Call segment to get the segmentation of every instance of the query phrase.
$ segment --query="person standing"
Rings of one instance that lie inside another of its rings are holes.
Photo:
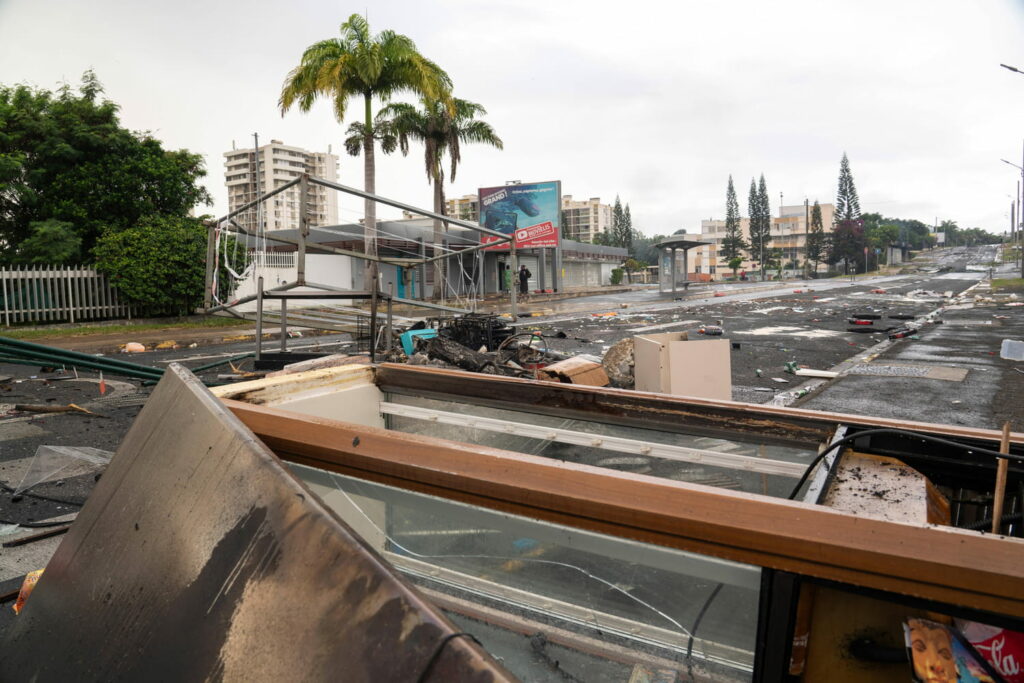
[[[520,294],[524,296],[528,294],[528,282],[532,274],[527,268],[525,264],[522,264],[518,273],[519,281],[519,288]]]

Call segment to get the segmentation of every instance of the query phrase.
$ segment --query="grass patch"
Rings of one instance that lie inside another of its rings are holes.
[[[991,284],[993,292],[1009,293],[1014,292],[1024,292],[1024,278],[1006,278],[1004,279],[994,279]]]
[[[212,316],[197,319],[183,320],[169,320],[165,322],[149,322],[130,324],[102,324],[23,329],[14,328],[6,329],[0,328],[0,335],[15,339],[26,340],[49,338],[63,338],[125,333],[165,329],[169,330],[190,329],[228,328],[254,325],[251,321],[241,320],[234,318]]]

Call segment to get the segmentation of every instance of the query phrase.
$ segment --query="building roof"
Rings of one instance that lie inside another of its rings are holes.
[[[377,221],[378,235],[381,240],[393,240],[415,242],[421,239],[429,246],[433,239],[433,220],[428,218],[396,221]],[[341,224],[330,226],[321,226],[310,228],[308,242],[314,244],[333,244],[347,242],[362,242],[364,235],[364,226],[360,224]],[[623,248],[590,244],[563,239],[562,244],[563,249],[583,254],[626,258],[629,252]],[[479,243],[479,233],[451,224],[444,236],[450,248],[468,247]],[[294,241],[299,239],[299,231],[294,229],[267,230],[266,237],[268,246],[289,252],[293,247],[288,243],[276,241],[275,237]],[[240,236],[238,240],[248,248],[257,248],[263,240],[254,236]]]
[[[700,246],[709,245],[713,243],[699,240],[689,239],[684,236],[673,236],[656,243],[654,246],[659,249],[667,249],[671,248],[682,249],[689,249]]]

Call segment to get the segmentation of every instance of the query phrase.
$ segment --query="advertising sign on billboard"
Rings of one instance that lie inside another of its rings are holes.
[[[509,185],[479,189],[480,223],[491,230],[514,236],[517,249],[542,248],[557,248],[560,232],[560,183],[556,181]],[[500,243],[486,250],[508,250],[508,243]],[[484,243],[496,241],[496,237],[484,235],[480,238]]]

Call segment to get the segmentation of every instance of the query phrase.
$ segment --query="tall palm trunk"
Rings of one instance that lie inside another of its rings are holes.
[[[363,143],[364,159],[364,190],[368,193],[375,194],[375,170],[374,147],[372,120],[372,96],[368,92],[364,95],[365,107],[365,130]],[[364,251],[368,256],[377,257],[376,202],[367,198],[364,202],[365,225],[364,230]],[[369,290],[373,284],[372,279],[376,269],[376,262],[368,260],[364,272],[364,289]]]
[[[443,301],[445,297],[445,284],[446,260],[434,260],[434,282],[433,299]],[[435,214],[444,214],[443,191],[442,180],[435,175],[433,182],[433,210]],[[441,220],[433,219],[433,233],[434,255],[437,256],[443,253],[443,225]]]

